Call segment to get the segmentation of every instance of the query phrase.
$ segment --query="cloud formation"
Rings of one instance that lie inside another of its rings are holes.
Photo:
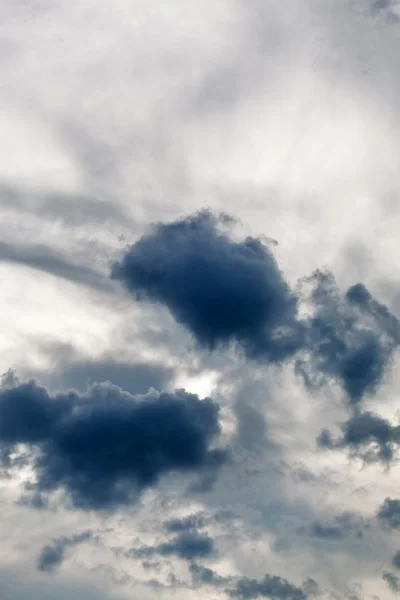
[[[234,589],[229,592],[232,597],[237,597],[244,600],[261,597],[266,597],[272,600],[306,600],[306,593],[300,588],[295,586],[285,579],[277,576],[272,576],[267,573],[262,580],[243,578],[238,581]]]
[[[392,563],[395,568],[400,570],[400,551],[399,551],[393,556],[392,561]]]
[[[286,282],[269,248],[258,239],[249,237],[241,242],[232,241],[220,228],[233,219],[222,216],[214,216],[210,211],[203,211],[172,223],[155,225],[153,231],[141,237],[112,268],[112,278],[121,281],[136,299],[151,301],[165,305],[178,322],[191,332],[201,347],[211,349],[234,342],[239,343],[249,357],[262,357],[273,363],[285,360],[299,348],[302,342],[301,329],[297,320],[297,299]]]
[[[5,242],[0,242],[0,261],[15,263],[20,265],[39,270],[54,276],[80,285],[84,285],[102,291],[110,291],[110,284],[101,274],[90,268],[82,265],[75,264],[51,248],[44,245],[18,245]]]
[[[298,310],[301,298],[289,287],[269,247],[260,239],[249,237],[239,242],[230,238],[221,228],[234,221],[231,217],[215,215],[206,210],[168,224],[159,224],[133,244],[112,267],[111,277],[121,281],[137,300],[159,303],[168,308],[178,323],[186,327],[201,346],[212,350],[235,341],[243,349],[248,358],[257,358],[273,363],[281,363],[296,356],[296,372],[301,375],[309,388],[319,387],[335,380],[341,386],[352,405],[358,405],[366,394],[375,392],[400,341],[400,323],[386,306],[376,301],[362,283],[355,284],[342,296],[332,274],[327,271],[318,271],[301,282],[313,288],[308,299],[311,315],[299,319]]]
[[[310,534],[315,537],[323,539],[332,540],[341,540],[343,537],[343,533],[341,529],[337,526],[329,525],[325,525],[319,521],[314,521],[311,525],[310,530]]]
[[[36,480],[28,487],[35,493],[46,494],[59,489],[63,490],[72,504],[78,508],[106,509],[132,501],[141,490],[156,483],[160,476],[172,471],[198,472],[204,469],[217,470],[228,458],[224,450],[212,447],[220,432],[218,417],[219,406],[209,399],[200,400],[198,396],[181,390],[170,393],[152,391],[142,396],[134,396],[109,383],[93,385],[87,392],[68,391],[52,394],[32,380],[22,384],[9,374],[0,390],[0,445],[9,449],[21,443],[30,449]]]
[[[386,498],[383,503],[379,508],[377,512],[377,517],[380,521],[382,525],[390,529],[400,530],[400,500],[396,499]]]
[[[223,577],[219,575],[212,569],[203,566],[193,562],[191,562],[189,566],[190,571],[194,582],[198,585],[208,585],[218,587],[232,583],[231,582],[232,577]]]
[[[360,457],[366,462],[376,462],[380,461],[389,463],[394,459],[396,451],[400,443],[400,426],[394,426],[387,420],[371,412],[361,412],[353,415],[345,422],[341,424],[343,435],[335,440],[327,429],[323,430],[317,440],[320,447],[328,449],[340,449],[344,448],[349,449],[352,455]]]
[[[382,576],[382,578],[387,584],[392,591],[396,594],[400,593],[400,577],[391,572],[385,571]]]
[[[67,549],[78,545],[90,539],[93,535],[91,531],[87,531],[68,537],[63,537],[53,540],[52,544],[44,546],[38,558],[37,568],[41,571],[53,572],[63,563]]]
[[[363,530],[368,527],[368,524],[364,522],[362,518],[359,514],[351,512],[344,512],[334,517],[330,522],[327,523],[316,520],[312,522],[308,530],[310,535],[316,538],[331,541],[339,541],[351,535],[359,538],[363,537]],[[303,533],[306,529],[305,527],[301,527],[299,532]]]
[[[341,295],[333,275],[325,271],[318,271],[303,281],[314,286],[310,298],[313,315],[307,320],[305,350],[308,358],[297,361],[297,371],[302,374],[307,385],[312,388],[333,380],[337,381],[342,387],[352,405],[357,405],[367,393],[374,393],[382,379],[386,368],[400,342],[400,325],[398,320],[386,307],[375,300],[362,283],[350,287],[344,296]]]
[[[185,560],[189,560],[208,557],[215,552],[213,541],[207,534],[200,534],[196,531],[186,531],[177,536],[170,541],[152,546],[146,546],[136,549],[132,549],[127,552],[127,555],[135,558],[145,558],[157,555],[166,557],[174,555]]]
[[[180,518],[171,519],[163,523],[167,532],[172,533],[178,533],[185,532],[198,529],[204,527],[206,523],[204,515],[199,513]]]

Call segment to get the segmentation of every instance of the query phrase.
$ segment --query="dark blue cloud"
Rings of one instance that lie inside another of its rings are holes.
[[[129,550],[127,555],[136,558],[142,558],[156,555],[163,556],[170,556],[175,555],[182,559],[189,560],[208,557],[215,552],[213,541],[207,534],[199,534],[196,530],[183,533],[167,542],[152,546],[148,546],[136,549]]]
[[[62,563],[65,557],[66,551],[70,548],[80,544],[88,540],[92,537],[92,531],[86,531],[70,537],[63,537],[53,540],[52,544],[44,546],[39,556],[37,566],[38,570],[49,572],[54,572]]]
[[[229,594],[234,597],[238,597],[244,600],[261,597],[267,597],[273,600],[306,600],[306,594],[302,589],[295,586],[285,579],[267,574],[262,580],[258,580],[246,578],[240,579],[237,583],[234,589],[229,591]]]
[[[181,390],[170,393],[152,391],[143,396],[134,396],[109,383],[97,384],[84,393],[69,391],[52,394],[32,380],[24,384],[9,378],[0,388],[0,446],[9,447],[25,443],[31,450],[37,482],[30,486],[31,492],[46,494],[58,489],[63,489],[74,506],[82,508],[110,508],[119,503],[127,503],[143,489],[156,483],[160,476],[172,471],[194,472],[217,469],[227,458],[226,451],[211,448],[220,433],[218,417],[219,406],[209,399],[201,400],[195,395]]]
[[[206,523],[205,516],[201,513],[197,513],[180,519],[178,518],[172,519],[164,522],[164,527],[168,532],[173,533],[178,533],[185,532],[198,529],[204,527]]]
[[[297,310],[297,299],[285,281],[269,248],[258,239],[248,237],[242,242],[235,242],[219,230],[226,221],[225,217],[218,218],[206,210],[190,217],[167,224],[158,224],[152,232],[141,237],[112,268],[112,278],[120,280],[137,299],[160,303],[169,309],[177,321],[189,330],[200,345],[210,349],[233,342],[239,343],[249,357],[261,356],[272,362],[280,362],[293,354],[301,345],[301,328],[296,318]]]
[[[355,412],[348,420],[341,424],[341,428],[343,433],[338,439],[334,439],[329,431],[324,428],[317,440],[319,447],[329,449],[344,448],[349,450],[352,455],[360,457],[366,462],[389,462],[393,460],[397,449],[400,443],[400,427],[391,425],[389,421],[371,412]]]
[[[158,303],[168,308],[176,320],[190,331],[201,347],[212,349],[235,342],[242,348],[248,358],[255,358],[274,363],[280,363],[296,355],[296,369],[309,387],[318,387],[334,381],[342,387],[352,405],[357,405],[365,395],[375,392],[400,341],[400,325],[398,320],[385,306],[374,299],[363,284],[359,283],[349,288],[345,294],[341,294],[332,273],[318,271],[302,282],[313,287],[309,300],[311,316],[300,319],[298,315],[299,298],[290,288],[284,278],[270,249],[259,239],[249,237],[237,242],[221,231],[228,218],[215,216],[207,210],[174,222],[155,226],[151,232],[143,236],[125,252],[120,261],[113,265],[111,277],[121,281],[136,299]]]
[[[366,394],[375,392],[384,375],[387,366],[400,342],[400,325],[398,320],[386,307],[375,300],[362,283],[349,288],[344,296],[340,294],[333,275],[328,272],[317,271],[313,276],[303,281],[314,286],[310,298],[313,314],[307,321],[305,350],[306,356],[299,359],[296,366],[297,372],[301,374],[309,387],[317,387],[333,379],[340,384],[353,405],[359,403]]]
[[[391,529],[400,530],[400,500],[396,499],[386,498],[383,503],[379,508],[377,512],[377,517],[380,521],[383,526]]]

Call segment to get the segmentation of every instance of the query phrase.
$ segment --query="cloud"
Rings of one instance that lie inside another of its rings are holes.
[[[20,189],[16,186],[8,186],[0,183],[0,192],[1,204],[3,208],[24,214],[26,219],[26,215],[33,215],[43,220],[58,221],[68,227],[78,227],[84,224],[99,224],[104,225],[110,221],[120,224],[129,222],[129,217],[122,207],[103,200],[81,194],[72,195],[59,192],[45,193],[38,193],[29,189]]]
[[[344,296],[341,295],[333,275],[326,271],[318,271],[303,281],[313,286],[310,300],[314,313],[308,320],[305,349],[308,354],[307,360],[300,359],[296,366],[298,373],[302,374],[308,387],[315,387],[334,379],[341,385],[353,405],[359,403],[366,393],[374,393],[382,379],[385,369],[400,341],[400,325],[398,319],[385,306],[374,299],[363,284],[359,283],[349,288]]]
[[[389,23],[399,23],[400,21],[399,16],[391,9],[395,9],[397,4],[397,0],[370,0],[370,11],[372,15],[384,15]]]
[[[333,518],[331,523],[325,524],[318,520],[312,522],[309,528],[310,535],[317,538],[332,541],[339,541],[351,535],[355,536],[359,538],[363,537],[363,529],[368,527],[368,523],[365,523],[361,516],[359,514],[351,512],[343,512]],[[301,527],[301,532],[305,531],[305,527]]]
[[[16,263],[25,266],[42,271],[62,279],[93,288],[102,291],[110,291],[111,288],[109,282],[99,273],[85,266],[74,264],[59,253],[44,245],[24,244],[12,244],[5,242],[0,242],[0,261]]]
[[[182,519],[177,518],[169,520],[164,522],[164,527],[167,532],[173,533],[177,533],[186,532],[194,529],[198,529],[204,527],[206,523],[204,515],[199,513],[180,518]]]
[[[208,557],[215,552],[213,541],[207,534],[200,534],[194,530],[188,532],[184,532],[171,540],[154,546],[145,546],[141,548],[129,550],[126,554],[135,558],[142,558],[156,555],[163,556],[170,556],[174,555],[185,560],[189,560]]]
[[[110,596],[106,589],[99,589],[101,586],[93,582],[85,581],[81,578],[76,581],[74,577],[69,577],[68,580],[50,577],[39,577],[31,575],[25,565],[24,576],[21,576],[21,564],[18,570],[16,568],[12,569],[8,566],[1,569],[0,574],[0,597],[4,600],[42,600],[72,600],[104,600],[117,600],[115,595]],[[123,600],[120,596],[119,600]]]
[[[234,409],[237,420],[237,434],[239,442],[243,448],[255,453],[259,453],[264,448],[268,447],[271,449],[272,444],[268,441],[268,430],[263,414],[250,404],[250,401],[247,397],[246,400],[237,402]]]
[[[341,540],[343,537],[343,533],[339,527],[335,526],[324,525],[318,521],[314,521],[310,527],[310,531],[311,535],[319,538],[331,540]]]
[[[111,277],[121,281],[137,300],[154,302],[166,306],[178,322],[190,331],[201,346],[210,349],[236,342],[242,347],[249,358],[257,358],[274,363],[281,363],[297,354],[296,373],[301,374],[308,387],[319,387],[334,380],[341,385],[352,405],[358,404],[366,394],[375,392],[400,341],[400,323],[387,307],[375,300],[363,284],[359,283],[349,288],[344,296],[340,293],[333,275],[327,271],[318,271],[301,283],[312,286],[312,291],[308,299],[312,314],[301,319],[297,316],[300,298],[291,290],[279,268],[271,250],[259,239],[250,237],[238,243],[220,230],[234,219],[215,215],[205,210],[184,219],[158,225],[132,245],[112,268]]]
[[[155,484],[161,475],[174,471],[197,473],[203,469],[216,470],[227,460],[226,451],[212,447],[220,432],[218,417],[219,406],[209,399],[201,400],[197,396],[178,389],[173,393],[158,392],[154,390],[143,396],[134,396],[109,383],[93,385],[87,392],[68,391],[52,394],[32,380],[21,384],[9,375],[0,390],[0,444],[7,448],[22,444],[31,448],[33,466],[36,478],[30,485],[31,491],[46,494],[62,489],[74,506],[85,509],[108,509],[130,502],[145,488]]]
[[[146,393],[150,388],[163,389],[173,379],[174,370],[158,363],[153,364],[141,362],[132,363],[117,360],[107,356],[91,360],[81,356],[69,358],[67,351],[66,355],[61,353],[60,360],[57,366],[53,371],[40,373],[39,379],[44,377],[52,389],[72,388],[84,391],[94,383],[109,381],[134,395]],[[54,352],[51,357],[54,361]]]
[[[39,556],[37,566],[39,571],[53,572],[61,565],[65,557],[66,550],[90,539],[93,535],[91,531],[87,531],[70,537],[63,537],[53,540],[53,544],[44,546]]]
[[[382,576],[382,578],[388,585],[391,590],[395,593],[400,593],[400,579],[398,576],[391,572],[385,571]]]
[[[385,498],[384,502],[379,508],[377,512],[377,517],[380,521],[382,525],[386,527],[391,529],[400,530],[400,500],[398,499]]]
[[[207,567],[202,566],[192,562],[189,566],[190,571],[192,576],[195,583],[199,585],[209,585],[217,587],[231,583],[231,577],[223,577],[219,575],[213,570]]]
[[[392,561],[392,563],[396,568],[400,570],[400,551],[399,551],[393,556]]]
[[[262,580],[243,578],[238,581],[234,589],[228,593],[233,597],[238,597],[245,600],[265,596],[273,600],[306,600],[306,595],[303,590],[293,585],[285,579],[277,576],[272,576],[267,573]]]
[[[211,349],[234,342],[239,343],[249,357],[261,356],[270,362],[280,362],[294,353],[301,344],[301,332],[296,318],[297,308],[297,299],[285,281],[271,252],[259,239],[249,237],[241,242],[235,242],[219,230],[232,218],[214,216],[211,212],[204,210],[192,216],[167,224],[158,224],[152,232],[141,237],[112,268],[112,278],[120,280],[137,299],[150,301],[166,305],[177,321],[188,329],[202,347]]]
[[[394,459],[397,448],[400,443],[400,426],[394,426],[387,420],[371,412],[361,412],[353,415],[345,422],[340,425],[344,435],[335,440],[332,438],[331,434],[328,430],[324,429],[319,436],[317,440],[319,447],[328,449],[343,448],[349,449],[352,454],[361,458],[366,462],[376,462],[380,461],[388,463]]]

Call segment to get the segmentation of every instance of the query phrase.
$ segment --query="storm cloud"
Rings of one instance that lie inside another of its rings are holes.
[[[203,469],[215,471],[226,461],[227,455],[225,450],[211,447],[221,431],[218,419],[219,406],[209,399],[200,400],[197,395],[178,390],[173,393],[151,391],[146,395],[134,396],[109,383],[95,384],[84,393],[71,390],[52,394],[33,380],[22,383],[9,374],[0,389],[0,445],[9,449],[21,443],[30,449],[36,480],[28,485],[32,493],[47,494],[59,489],[64,491],[73,506],[86,509],[110,509],[117,505],[129,503],[145,488],[155,484],[161,475],[174,471],[197,473]]]
[[[211,349],[234,342],[238,343],[249,357],[262,357],[273,363],[285,360],[302,345],[301,328],[296,318],[297,310],[297,299],[288,286],[269,248],[258,239],[249,237],[240,242],[234,241],[219,229],[231,219],[215,216],[207,210],[168,224],[160,224],[130,247],[121,260],[113,265],[111,277],[120,280],[137,299],[155,302],[166,306],[178,322],[191,332],[201,347]]]
[[[112,267],[111,277],[122,282],[137,301],[150,301],[167,307],[178,322],[189,330],[200,346],[211,350],[232,343],[238,344],[249,358],[278,364],[296,357],[295,369],[309,388],[317,388],[334,381],[340,385],[353,406],[359,404],[365,395],[375,393],[400,342],[400,323],[384,304],[376,301],[361,282],[351,286],[344,294],[340,292],[334,277],[329,271],[317,271],[301,281],[301,287],[312,287],[309,297],[301,296],[289,287],[268,245],[261,239],[250,237],[237,242],[221,230],[234,221],[231,217],[214,215],[206,209],[186,218],[165,224],[159,224],[133,244]],[[298,309],[302,300],[308,303],[308,316],[299,319]]]

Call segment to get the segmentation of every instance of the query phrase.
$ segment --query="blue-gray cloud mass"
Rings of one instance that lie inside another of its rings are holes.
[[[128,551],[127,555],[136,558],[145,558],[156,555],[163,556],[169,556],[174,555],[182,559],[189,560],[209,557],[214,551],[214,547],[213,540],[206,534],[200,534],[196,531],[189,531],[182,533],[169,541],[153,546],[146,546],[136,549],[135,548]]]
[[[244,600],[249,600],[253,598],[266,597],[272,600],[306,600],[306,593],[300,588],[295,586],[285,579],[280,577],[267,574],[262,580],[258,580],[247,578],[243,578],[238,581],[234,589],[230,591],[230,596],[240,598]]]
[[[263,357],[270,362],[279,362],[289,357],[302,345],[301,329],[297,320],[297,298],[286,283],[271,251],[258,239],[249,237],[241,242],[234,241],[219,230],[227,218],[217,217],[206,210],[193,216],[167,224],[160,224],[130,247],[119,262],[112,266],[112,278],[120,280],[140,300],[148,300],[165,305],[179,323],[188,328],[201,346],[211,349],[234,342],[239,343],[249,357]]]
[[[147,487],[155,484],[160,476],[172,471],[197,472],[205,468],[213,470],[221,466],[227,458],[225,450],[211,447],[221,431],[218,419],[219,406],[209,399],[200,400],[198,396],[181,390],[170,393],[152,391],[143,396],[134,396],[109,383],[95,384],[85,394],[73,390],[51,394],[33,380],[23,383],[8,376],[0,389],[0,445],[9,448],[22,443],[30,448],[37,481],[29,486],[32,491],[45,494],[61,488],[75,507],[84,508],[109,508],[132,501],[135,494]]]
[[[63,537],[53,540],[52,544],[44,546],[38,558],[37,566],[39,571],[53,572],[61,565],[65,557],[65,554],[67,549],[78,545],[85,541],[89,540],[92,536],[92,531],[87,531],[68,537]]]
[[[353,405],[359,404],[365,394],[375,392],[400,341],[400,325],[398,319],[382,304],[376,301],[362,283],[356,283],[342,296],[333,276],[330,272],[318,271],[304,281],[312,284],[313,289],[310,299],[314,314],[299,320],[298,313],[300,297],[289,287],[269,247],[260,239],[249,237],[239,243],[220,230],[232,218],[214,216],[210,211],[203,211],[186,218],[169,223],[156,225],[151,232],[144,235],[124,253],[120,261],[113,264],[111,277],[121,281],[137,300],[154,302],[166,306],[178,322],[189,330],[201,346],[211,349],[235,342],[242,348],[247,356],[279,364],[297,355],[296,369],[309,387],[319,386],[334,380],[338,382]]]
[[[352,454],[360,457],[366,462],[377,462],[379,461],[389,463],[394,459],[396,451],[400,443],[400,427],[391,425],[389,421],[371,412],[355,412],[348,420],[341,424],[343,435],[335,440],[327,429],[323,430],[317,440],[320,447],[330,449],[338,449],[345,448],[349,449]]]

